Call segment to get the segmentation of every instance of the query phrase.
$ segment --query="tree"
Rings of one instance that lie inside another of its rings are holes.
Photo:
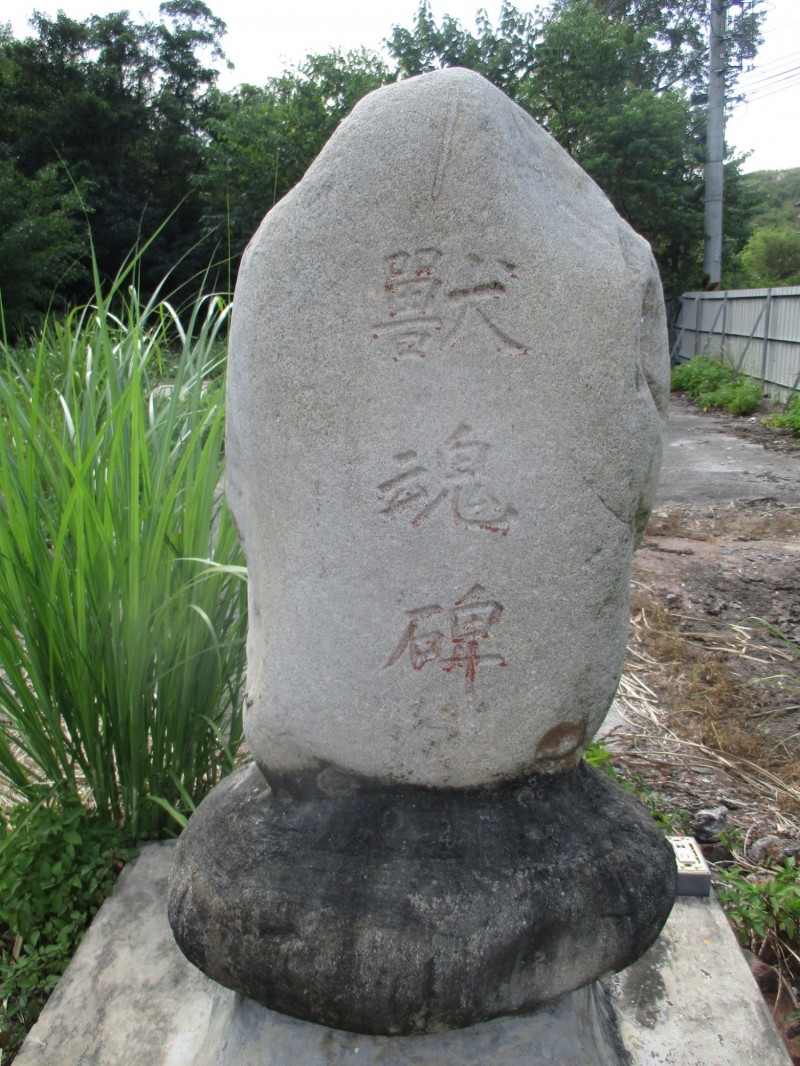
[[[59,306],[58,292],[67,284],[85,278],[85,271],[80,262],[86,239],[87,222],[83,216],[79,190],[71,188],[63,169],[54,164],[40,168],[32,178],[26,178],[12,162],[3,159],[0,163],[0,326],[0,333],[14,338],[20,334],[51,306]]]
[[[496,31],[481,14],[474,36],[447,15],[438,27],[427,2],[420,4],[414,30],[394,29],[388,45],[403,75],[455,64],[477,69],[506,91],[558,140],[602,187],[624,218],[651,242],[669,294],[700,283],[703,236],[703,117],[689,94],[705,83],[708,0],[558,0],[534,19],[505,3]],[[757,42],[758,18],[742,15],[736,54],[753,54]],[[732,228],[739,248],[744,237],[738,217]],[[742,181],[736,166],[727,173],[730,185]],[[734,191],[732,203],[743,201]]]
[[[588,0],[557,0],[551,15],[557,19],[566,11],[585,5],[590,6],[604,19],[627,28],[629,32],[647,41],[648,46],[642,57],[642,80],[639,87],[647,87],[659,92],[673,88],[681,88],[687,92],[704,93],[707,82],[709,0]],[[743,4],[732,4],[728,14],[726,41],[728,68],[730,73],[741,69],[745,61],[753,58],[761,41],[760,26],[763,16],[756,10]]]
[[[558,5],[557,14],[542,21],[535,53],[535,69],[532,77],[522,85],[518,100],[579,162],[582,149],[603,140],[605,122],[615,111],[645,90],[642,85],[644,57],[649,45],[645,34],[632,31],[630,27],[612,21],[600,14],[589,2]]]
[[[150,289],[180,262],[175,281],[189,277],[204,265],[211,250],[196,248],[200,217],[198,199],[187,199],[193,177],[201,163],[217,72],[206,60],[221,58],[220,39],[226,28],[201,0],[167,0],[160,6],[162,21],[134,23],[127,10],[78,22],[61,13],[53,20],[38,12],[32,19],[35,35],[18,42],[7,35],[0,40],[0,110],[4,114],[0,156],[13,164],[25,181],[35,181],[43,170],[61,162],[84,191],[90,209],[95,252],[101,272],[112,277],[138,242],[161,230],[144,264],[143,286]],[[75,300],[84,294],[75,273],[66,294]]]
[[[705,89],[707,69],[708,0],[555,0],[546,11],[538,7],[535,15],[520,11],[507,0],[502,6],[496,30],[492,28],[484,10],[476,15],[476,34],[464,29],[458,21],[445,13],[440,26],[434,20],[428,0],[421,0],[412,30],[394,26],[387,44],[402,77],[422,73],[441,67],[459,65],[478,70],[515,98],[517,85],[527,77],[535,77],[538,61],[536,50],[546,28],[570,21],[574,30],[581,19],[616,27],[637,50],[637,71],[633,85],[659,92],[679,86],[688,92]],[[727,34],[729,64],[733,70],[755,55],[759,42],[760,14],[743,7],[731,10]]]
[[[753,216],[754,228],[782,229],[787,227],[800,230],[800,166],[793,169],[751,172],[747,174],[745,181],[756,200]]]
[[[369,51],[311,56],[298,68],[257,87],[245,85],[228,95],[215,89],[224,25],[201,0],[164,0],[160,23],[135,22],[126,10],[80,21],[34,15],[34,35],[18,42],[0,27],[0,159],[7,188],[5,248],[11,247],[26,212],[50,220],[57,238],[49,266],[44,250],[28,286],[6,287],[6,298],[42,306],[44,287],[62,269],[80,231],[72,199],[65,200],[63,215],[45,205],[54,180],[79,186],[91,218],[95,253],[102,274],[113,276],[138,242],[159,233],[143,263],[142,288],[150,291],[169,271],[177,284],[206,268],[216,247],[236,258],[268,208],[297,182],[338,124],[364,94],[394,79],[453,64],[478,70],[530,112],[602,186],[623,216],[651,241],[669,292],[699,284],[702,241],[703,122],[693,95],[705,82],[706,0],[556,0],[548,10],[525,14],[506,1],[495,26],[479,11],[473,33],[446,14],[438,25],[427,1],[421,3],[411,30],[395,26],[387,43],[395,63],[394,71]],[[726,224],[729,252],[737,252],[747,238],[747,197],[737,165],[727,165]],[[752,55],[758,42],[758,18],[750,11],[737,16],[736,56]],[[62,296],[74,300],[85,295],[82,272],[71,268],[63,277]]]
[[[703,237],[703,209],[699,154],[691,134],[694,118],[685,100],[676,92],[659,95],[639,91],[593,117],[602,124],[603,137],[587,140],[576,153],[576,158],[605,191],[623,217],[650,243],[659,266],[663,285],[667,294],[676,294],[684,288],[687,276],[702,255]]]
[[[664,69],[652,69],[653,29],[613,21],[593,3],[561,3],[541,26],[535,74],[526,85],[520,101],[601,186],[622,216],[652,244],[667,294],[677,294],[693,276],[703,243],[703,154],[697,131],[703,120],[680,88],[655,89],[652,78],[664,76]]]
[[[205,232],[225,235],[235,262],[267,211],[298,182],[336,128],[362,96],[390,80],[388,68],[376,55],[363,50],[343,55],[337,52],[309,57],[299,69],[269,80],[262,89],[246,84],[230,94],[218,94],[215,117],[209,124],[209,142],[204,153],[204,165],[195,181],[201,197]]]
[[[741,253],[740,259],[746,270],[746,282],[754,287],[790,285],[800,284],[800,232],[793,227],[758,229],[750,238]]]
[[[399,76],[408,77],[444,67],[459,66],[478,71],[513,98],[517,98],[520,88],[534,72],[537,23],[533,15],[518,11],[510,2],[503,3],[496,30],[491,24],[484,10],[479,11],[476,17],[477,35],[464,30],[458,21],[445,13],[441,26],[437,26],[427,0],[421,0],[412,30],[395,26],[386,44],[396,62]]]

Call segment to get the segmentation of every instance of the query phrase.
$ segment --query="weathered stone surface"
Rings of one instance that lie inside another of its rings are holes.
[[[673,906],[676,874],[671,848],[645,809],[608,778],[584,764],[566,774],[542,775],[491,790],[453,791],[398,787],[304,800],[272,794],[255,765],[241,769],[215,789],[201,804],[178,843],[169,899],[170,924],[185,955],[213,979],[283,1013],[356,1032],[392,1034],[441,1031],[532,1008],[636,960],[655,938]]]
[[[654,939],[673,905],[676,875],[672,850],[642,807],[579,759],[613,699],[625,651],[631,554],[655,488],[668,374],[663,304],[652,257],[585,174],[514,104],[474,72],[447,70],[390,87],[368,97],[341,127],[297,189],[270,213],[245,254],[235,296],[228,393],[228,495],[241,532],[249,571],[248,691],[245,728],[256,763],[217,787],[195,813],[177,848],[170,890],[170,920],[179,946],[207,975],[277,1011],[341,1029],[374,1034],[437,1033],[548,1003],[636,959]]]
[[[342,125],[298,187],[270,212],[245,255],[236,290],[229,375],[228,493],[243,537],[250,587],[247,736],[253,755],[274,782],[296,773],[335,779],[340,770],[376,783],[468,788],[573,766],[604,717],[618,682],[625,646],[630,558],[657,479],[668,370],[663,304],[651,253],[579,167],[520,109],[476,73],[448,69],[388,87],[366,98]]]

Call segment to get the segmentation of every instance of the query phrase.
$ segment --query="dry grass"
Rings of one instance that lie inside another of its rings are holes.
[[[761,699],[767,694],[766,687],[753,681],[786,669],[791,656],[774,642],[770,642],[756,625],[713,624],[710,619],[678,614],[659,605],[644,585],[634,588],[628,658],[615,705],[623,724],[607,734],[606,744],[627,770],[640,776],[648,786],[660,791],[665,781],[678,780],[691,792],[692,782],[720,772],[746,804],[757,807],[777,829],[796,830],[796,820],[800,813],[800,762],[797,736],[776,740],[775,725],[781,710],[766,713]],[[697,800],[705,799],[698,785]]]

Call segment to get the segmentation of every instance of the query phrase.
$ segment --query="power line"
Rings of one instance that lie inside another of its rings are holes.
[[[757,78],[761,76],[766,75],[778,67],[782,67],[789,63],[795,62],[798,58],[798,52],[792,52],[780,56],[758,65],[754,65],[743,72],[740,76],[743,79],[754,77]]]
[[[765,92],[771,92],[777,83],[793,78],[800,74],[800,63],[796,66],[792,67],[788,67],[784,70],[775,70],[774,74],[771,74],[752,82],[748,85],[743,85],[739,83],[738,87],[740,91],[748,96],[752,95],[758,96]]]
[[[765,62],[758,62],[751,69],[737,75],[732,80],[735,89],[746,101],[755,102],[776,94],[793,89],[798,83],[797,76],[800,71],[798,64],[799,52],[795,49],[790,52],[776,56]],[[792,27],[800,24],[800,19],[792,17],[789,21],[776,25],[771,25],[761,33],[764,39],[774,43]]]
[[[779,76],[785,73],[784,69],[775,70],[779,67],[784,68],[786,64],[796,63],[798,58],[797,48],[792,51],[772,58],[766,61],[758,61],[748,71],[740,73],[736,78],[737,85],[742,91],[747,92],[749,88],[761,87],[762,82],[774,75]],[[762,44],[759,48],[759,53],[767,39],[771,43],[779,37],[784,35],[790,28],[800,24],[800,18],[791,18],[789,21],[771,25],[767,28],[761,30]],[[770,5],[772,13],[776,10],[774,6]]]
[[[745,102],[755,103],[759,102],[767,98],[792,89],[800,85],[800,75],[787,84],[768,90],[762,92],[750,97],[745,96]]]

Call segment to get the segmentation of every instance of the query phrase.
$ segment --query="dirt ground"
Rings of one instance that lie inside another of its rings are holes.
[[[673,419],[666,435],[664,469],[656,504],[642,544],[634,558],[630,640],[626,669],[606,740],[615,767],[675,815],[676,830],[696,834],[709,860],[755,870],[793,855],[800,866],[800,441],[763,425],[762,418],[738,419],[706,414],[680,400],[672,400]],[[775,1017],[794,1062],[800,1063],[800,1026],[791,1016],[797,1008],[799,968],[776,986],[776,969],[755,960],[754,973],[772,1010],[779,996]]]
[[[636,732],[661,732],[663,744],[682,756],[674,767],[667,758],[636,770],[676,808],[691,815],[704,808],[726,806],[729,828],[740,830],[749,848],[770,834],[786,840],[784,850],[800,855],[800,440],[764,426],[761,418],[741,419],[707,415],[684,402],[674,399],[666,439],[662,482],[643,543],[634,557],[631,636],[627,674],[645,688],[628,745],[615,741],[620,761],[637,762],[636,752],[646,746]],[[726,457],[724,477],[713,471],[720,453]]]
[[[749,847],[771,833],[786,838],[786,854],[800,854],[800,523],[800,507],[767,499],[705,503],[674,503],[656,508],[634,562],[629,670],[652,690],[656,722],[683,740],[684,756],[675,767],[663,765],[641,769],[651,787],[663,793],[674,807],[694,814],[697,810],[722,805],[728,808],[728,827],[741,829]]]

